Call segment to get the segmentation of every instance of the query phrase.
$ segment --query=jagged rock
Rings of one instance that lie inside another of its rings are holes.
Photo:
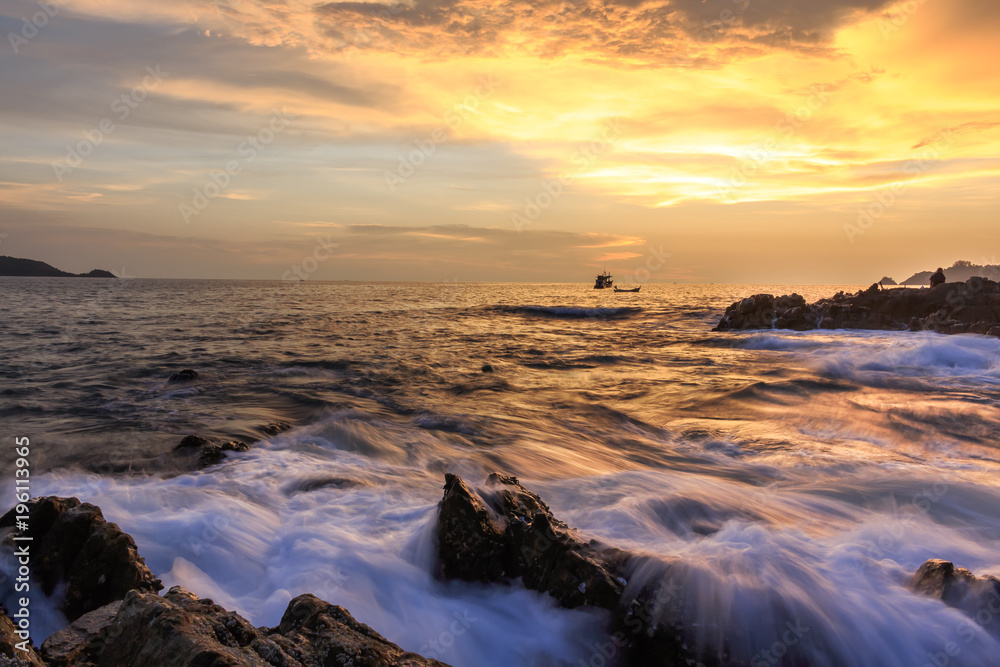
[[[184,369],[172,374],[169,378],[169,382],[188,382],[198,379],[199,375],[194,369]]]
[[[487,479],[487,490],[483,498],[475,493],[456,475],[446,474],[445,494],[439,506],[438,542],[440,571],[443,577],[485,582],[522,577],[525,587],[549,593],[564,606],[571,608],[586,605],[616,609],[623,589],[623,575],[627,554],[601,545],[595,541],[585,542],[576,537],[566,524],[555,518],[549,508],[537,495],[526,489],[515,478],[493,473]]]
[[[41,654],[48,667],[96,667],[103,644],[102,631],[114,621],[123,601],[115,601],[105,606],[87,613],[77,619],[68,627],[49,636],[41,645]]]
[[[592,606],[612,611],[610,632],[625,659],[621,666],[656,664],[685,664],[730,665],[716,656],[697,655],[691,650],[694,627],[684,624],[684,611],[665,571],[650,577],[649,559],[577,537],[573,530],[556,518],[541,498],[521,485],[516,478],[492,473],[482,494],[475,492],[456,474],[445,475],[444,497],[439,505],[438,544],[438,573],[445,578],[484,582],[511,581],[520,577],[525,587],[550,594],[564,607]],[[628,586],[628,577],[638,569],[644,569],[643,584]],[[651,567],[669,570],[670,565],[659,560]]]
[[[958,568],[951,562],[938,559],[931,559],[922,564],[910,582],[911,587],[918,592],[941,600],[947,605],[961,610],[973,618],[977,618],[984,609],[992,615],[1000,611],[1000,579],[990,575],[978,577],[965,568]],[[992,631],[1000,636],[1000,628],[994,626]]]
[[[989,333],[1000,330],[1000,283],[981,278],[972,278],[964,283],[946,283],[932,289],[881,289],[877,283],[850,296],[839,291],[834,297],[807,304],[801,295],[793,294],[776,298],[768,294],[754,295],[730,305],[716,327],[716,331],[767,329],[790,329],[794,330],[835,329],[926,330],[948,333]]]
[[[273,436],[290,429],[291,425],[285,422],[278,420],[273,420],[261,427],[261,431],[268,436]]]
[[[18,644],[23,644],[25,640],[17,635],[17,628],[5,609],[0,608],[0,667],[45,667],[45,664],[29,641],[27,645],[28,652],[17,648]]]
[[[46,641],[42,650],[51,667],[114,667],[155,665],[161,667],[330,667],[337,665],[360,667],[448,667],[439,662],[406,652],[351,616],[347,611],[308,594],[297,597],[290,602],[278,628],[255,628],[238,614],[229,611],[180,587],[174,587],[162,598],[152,593],[130,592],[123,601],[94,612]]]
[[[196,468],[203,468],[220,462],[225,458],[228,451],[241,452],[249,451],[251,446],[245,442],[232,440],[212,439],[197,435],[188,435],[175,446],[174,451],[177,455],[194,459]]]
[[[286,651],[304,653],[302,665],[355,665],[359,667],[397,667],[446,666],[438,661],[424,658],[414,653],[406,652],[380,635],[368,626],[357,621],[343,608],[326,602],[309,593],[291,599],[278,627],[268,631],[267,636],[278,647]],[[319,656],[323,661],[316,661],[313,656]]]
[[[105,521],[100,508],[77,499],[51,496],[31,500],[27,504],[28,530],[16,534],[32,537],[32,575],[47,595],[52,595],[58,585],[64,588],[62,610],[71,622],[84,614],[124,597],[130,590],[157,591],[163,587],[160,581],[152,574],[139,554],[134,540],[116,524]],[[0,518],[0,528],[14,528],[17,520],[16,506]]]

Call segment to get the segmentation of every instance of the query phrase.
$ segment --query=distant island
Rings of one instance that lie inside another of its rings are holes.
[[[0,276],[54,277],[77,277],[100,278],[117,278],[114,274],[105,270],[95,269],[87,273],[75,274],[60,270],[44,262],[29,259],[0,256]]]
[[[981,277],[996,280],[1000,275],[1000,265],[977,265],[967,261],[963,260],[956,262],[950,267],[944,269],[947,282],[964,282],[973,277]],[[919,272],[900,283],[900,285],[917,285],[924,286],[929,284],[930,277],[934,270]]]

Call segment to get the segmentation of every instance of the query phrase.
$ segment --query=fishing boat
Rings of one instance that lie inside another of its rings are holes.
[[[605,272],[601,274],[598,274],[594,287],[594,289],[604,289],[613,287],[613,282],[612,275],[605,270]]]
[[[636,287],[631,289],[623,289],[616,286],[614,288],[615,293],[616,292],[624,292],[635,293],[640,291],[641,287],[641,286]]]

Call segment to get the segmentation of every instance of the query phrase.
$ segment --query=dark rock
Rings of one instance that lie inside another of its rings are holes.
[[[910,331],[931,330],[943,333],[976,333],[989,334],[1000,329],[1000,283],[981,278],[972,278],[964,283],[946,283],[932,289],[881,289],[877,283],[852,295],[842,293],[807,305],[801,296],[796,294],[776,298],[767,294],[754,295],[730,305],[716,327],[716,331],[767,329],[872,329]]]
[[[891,277],[885,276],[879,282],[880,285],[887,286],[896,286],[897,282]]]
[[[44,667],[44,663],[29,640],[24,644],[26,640],[17,635],[18,629],[5,610],[0,607],[0,667]],[[18,644],[29,649],[25,651],[18,648]]]
[[[359,667],[417,667],[425,665],[444,665],[438,661],[426,659],[414,653],[406,652],[380,635],[368,626],[357,621],[342,607],[332,605],[310,594],[304,594],[291,600],[278,626],[268,632],[267,637],[279,647],[291,652],[307,650],[309,654],[323,656],[322,665],[355,665]]]
[[[65,590],[61,609],[71,621],[90,611],[122,598],[131,590],[158,591],[164,586],[152,574],[139,554],[134,540],[115,524],[106,521],[98,507],[75,499],[51,496],[31,500],[27,505],[29,530],[17,534],[32,537],[32,574],[46,595],[52,595],[58,586]],[[0,528],[13,528],[18,515],[13,508],[0,519]]]
[[[200,375],[192,369],[185,369],[172,374],[169,378],[169,382],[187,382],[196,380]]]
[[[564,523],[555,518],[546,504],[535,494],[521,486],[516,478],[494,473],[489,476],[484,496],[475,493],[457,476],[447,473],[444,496],[439,506],[438,540],[440,573],[445,577],[487,582],[521,578],[527,588],[549,593],[565,607],[594,606],[612,610],[617,608],[624,586],[624,575],[628,554],[592,541],[583,541]]]
[[[113,622],[123,602],[115,601],[105,606],[87,613],[77,619],[68,627],[48,637],[42,644],[41,653],[48,667],[92,667],[96,665],[103,645],[102,631]]]
[[[965,568],[956,568],[952,562],[938,559],[931,559],[922,564],[910,582],[911,587],[918,592],[941,600],[946,604],[962,611],[973,618],[978,618],[983,610],[988,610],[991,619],[1000,607],[1000,579],[989,575],[978,577]],[[1000,636],[1000,623],[991,623],[989,630]]]
[[[274,420],[261,427],[261,431],[268,436],[274,436],[290,429],[291,425],[285,422],[277,420]]]
[[[212,439],[197,435],[187,435],[174,448],[174,455],[193,459],[194,467],[199,469],[221,462],[229,451],[240,452],[250,451],[251,446],[245,442],[232,440]]]
[[[345,610],[310,595],[303,595],[291,600],[278,628],[255,628],[238,614],[229,611],[180,587],[174,587],[162,598],[152,593],[130,592],[123,601],[82,618],[44,643],[43,652],[52,667],[107,667],[150,665],[162,667],[331,667],[338,665],[361,667],[400,667],[445,666],[441,663],[402,650],[365,625],[358,622]]]
[[[447,473],[443,500],[439,503],[438,566],[440,576],[478,582],[511,582],[519,577],[526,588],[548,593],[566,608],[590,606],[612,611],[610,631],[623,654],[622,666],[703,664],[707,666],[732,664],[719,656],[717,646],[694,652],[696,624],[687,623],[671,578],[662,570],[650,575],[650,569],[670,570],[670,565],[661,561],[651,564],[649,559],[580,538],[566,524],[556,518],[541,498],[521,485],[516,478],[496,473],[490,475],[482,494],[472,491],[459,476]],[[639,584],[628,585],[629,575],[644,570]]]
[[[486,373],[493,373],[494,369],[492,365],[490,364],[484,364],[481,368],[481,372]]]

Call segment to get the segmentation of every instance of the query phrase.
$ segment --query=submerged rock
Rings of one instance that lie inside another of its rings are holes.
[[[189,435],[182,439],[174,448],[174,454],[183,457],[194,458],[194,468],[202,468],[219,463],[226,457],[226,452],[246,452],[251,448],[250,444],[240,441],[232,440],[212,439],[197,435]]]
[[[962,611],[974,619],[980,620],[981,616],[985,614],[992,620],[1000,611],[1000,579],[990,575],[978,577],[965,568],[958,568],[951,562],[938,559],[931,559],[922,564],[910,582],[911,587],[918,592],[941,600],[946,604]],[[1000,623],[990,623],[990,631],[1000,636]]]
[[[767,329],[786,329],[799,330],[822,329],[931,330],[941,333],[973,333],[993,335],[1000,330],[1000,283],[982,278],[972,278],[963,283],[945,283],[931,289],[881,289],[877,283],[852,295],[841,292],[830,298],[807,304],[802,296],[794,294],[776,298],[768,294],[757,294],[730,305],[716,327],[716,331]]]
[[[123,598],[130,590],[157,591],[163,588],[161,582],[152,574],[139,554],[134,540],[117,525],[106,521],[99,507],[74,499],[52,496],[34,499],[27,503],[28,530],[16,534],[32,537],[31,569],[33,578],[39,583],[45,594],[50,596],[59,588],[63,593],[61,609],[69,620],[74,620],[86,613]],[[14,528],[18,517],[14,507],[0,519],[0,528]]]
[[[274,436],[279,434],[292,428],[289,423],[278,420],[273,420],[262,426],[260,430],[266,435],[269,436]]]
[[[207,599],[200,599],[182,587],[173,587],[162,598],[152,593],[130,592],[123,601],[108,606],[79,619],[68,628],[52,636],[43,644],[42,652],[50,667],[87,667],[155,665],[160,667],[331,667],[338,665],[361,667],[399,667],[448,666],[405,651],[355,619],[345,610],[306,593],[290,601],[278,628],[256,628],[237,613],[229,611]]]
[[[194,369],[184,369],[172,374],[169,378],[170,382],[188,382],[198,379],[199,375]]]

